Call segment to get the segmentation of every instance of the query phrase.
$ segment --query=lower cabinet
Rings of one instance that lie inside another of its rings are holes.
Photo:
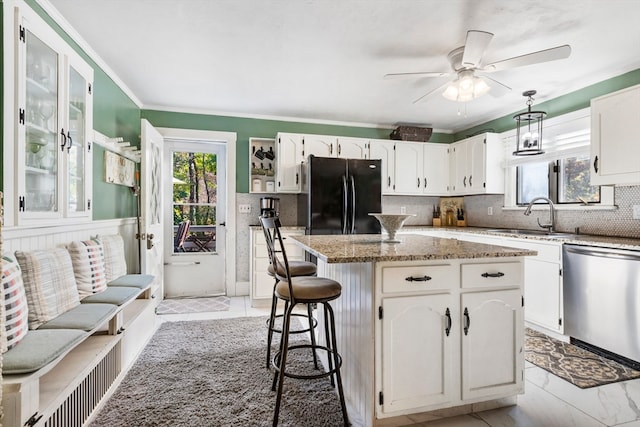
[[[380,343],[377,347],[378,369],[378,418],[427,411],[515,395],[523,391],[524,347],[524,325],[522,301],[523,262],[510,262],[494,259],[489,262],[452,261],[447,266],[415,262],[401,265],[381,263],[376,272],[379,288],[378,325]]]
[[[266,273],[269,265],[269,261],[265,237],[261,226],[251,227],[250,248],[251,252],[250,261],[250,284],[251,302],[252,306],[264,306],[270,304],[273,293],[274,279]],[[304,235],[304,229],[296,227],[282,227],[281,231],[285,244],[285,248],[287,256],[290,261],[297,260],[304,260],[304,252],[302,248],[293,242],[287,243],[287,237],[294,235]]]

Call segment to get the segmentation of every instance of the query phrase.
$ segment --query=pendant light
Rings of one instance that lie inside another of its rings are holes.
[[[545,111],[532,111],[533,97],[537,92],[534,90],[523,91],[523,96],[528,97],[526,103],[528,110],[513,117],[516,122],[516,150],[512,154],[516,156],[538,155],[545,153],[542,149],[542,138],[543,120],[546,115]]]

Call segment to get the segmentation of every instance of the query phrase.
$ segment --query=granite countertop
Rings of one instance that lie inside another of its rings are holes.
[[[405,234],[398,236],[402,243],[385,243],[386,235],[367,234],[365,235],[302,235],[289,237],[297,242],[306,250],[320,259],[328,263],[344,263],[390,261],[488,258],[499,257],[514,257],[536,255],[534,251],[448,239],[410,234]]]
[[[566,236],[547,236],[543,234],[519,234],[510,232],[510,229],[500,230],[494,228],[472,227],[443,227],[421,226],[412,226],[408,227],[404,227],[402,231],[409,233],[413,230],[415,231],[424,230],[443,230],[453,232],[458,232],[497,236],[531,240],[536,241],[548,241],[588,246],[595,246],[621,249],[640,250],[640,239],[608,236],[581,234],[569,234]]]

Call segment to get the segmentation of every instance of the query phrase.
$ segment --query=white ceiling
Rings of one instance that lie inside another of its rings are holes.
[[[146,107],[250,116],[261,116],[394,126],[398,124],[427,125],[442,131],[458,131],[525,108],[523,90],[537,89],[536,104],[640,67],[640,0],[546,0],[528,1],[484,0],[48,0]],[[500,99],[488,95],[466,104],[454,103],[435,93],[423,103],[413,104],[414,100],[445,82],[447,78],[384,80],[383,74],[416,71],[451,71],[446,53],[465,43],[466,31],[472,29],[495,33],[484,57],[484,64],[568,43],[573,49],[569,59],[495,72],[491,76],[514,89]]]

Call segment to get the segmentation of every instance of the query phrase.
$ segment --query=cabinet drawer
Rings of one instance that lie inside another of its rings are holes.
[[[407,292],[451,289],[458,282],[453,268],[449,264],[441,265],[388,267],[382,268],[382,290],[385,293],[398,292]]]
[[[505,262],[503,263],[489,263],[467,264],[461,265],[461,283],[463,288],[500,287],[519,286],[522,282],[522,264],[518,262]]]

